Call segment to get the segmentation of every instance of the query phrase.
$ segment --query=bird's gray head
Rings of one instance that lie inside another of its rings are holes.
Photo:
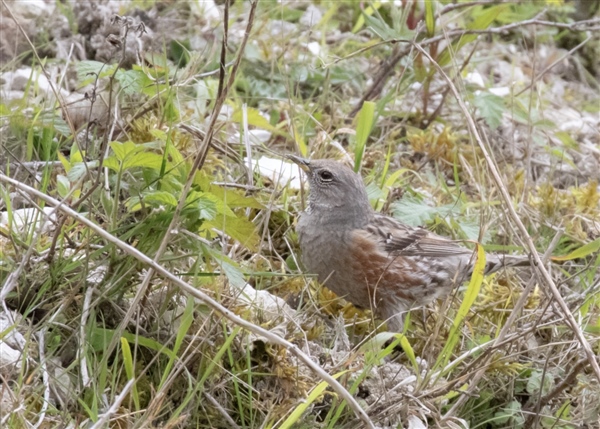
[[[308,160],[294,156],[288,157],[297,164],[307,175],[310,187],[309,206],[308,211],[313,214],[316,222],[329,223],[337,223],[341,226],[355,228],[363,226],[372,218],[373,214],[362,178],[351,169],[342,163],[330,160]]]

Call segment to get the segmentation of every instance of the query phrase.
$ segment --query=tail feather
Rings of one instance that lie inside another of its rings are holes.
[[[528,256],[520,256],[497,254],[487,254],[486,257],[486,262],[485,275],[487,275],[498,271],[504,268],[513,267],[523,267],[530,266],[531,262]]]

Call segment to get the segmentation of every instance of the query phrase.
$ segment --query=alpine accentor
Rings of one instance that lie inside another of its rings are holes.
[[[448,294],[471,275],[474,264],[473,251],[452,240],[434,234],[424,229],[408,226],[390,217],[376,213],[370,205],[364,185],[360,176],[341,163],[329,160],[307,160],[294,156],[289,157],[307,173],[310,186],[309,202],[306,211],[301,214],[297,224],[297,231],[304,265],[308,272],[317,274],[319,281],[335,293],[361,308],[372,309],[377,316],[386,321],[391,331],[402,331],[404,313],[414,307],[421,306],[437,298]],[[520,266],[529,265],[529,259],[525,257],[487,254],[485,275],[506,266]]]

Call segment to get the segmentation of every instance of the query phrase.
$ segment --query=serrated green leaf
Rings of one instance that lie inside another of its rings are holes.
[[[163,156],[150,152],[145,152],[146,148],[142,145],[137,145],[130,141],[122,143],[118,142],[111,142],[110,146],[114,153],[114,155],[119,162],[115,163],[115,160],[105,161],[104,166],[113,170],[118,171],[121,169],[125,170],[136,167],[142,167],[156,170],[160,170],[163,160]]]
[[[114,156],[111,156],[103,160],[103,167],[107,168],[116,172],[120,171],[121,164],[119,160]]]
[[[126,170],[131,168],[138,167],[148,168],[156,170],[160,170],[164,158],[160,155],[155,153],[144,152],[146,153],[138,153],[133,156],[128,156],[123,165],[123,169]]]
[[[71,182],[76,182],[87,173],[88,170],[92,170],[97,168],[99,164],[99,160],[93,160],[95,161],[90,161],[86,163],[82,162],[77,162],[73,164],[67,175],[67,176]]]
[[[256,231],[256,228],[254,224],[245,218],[236,217],[230,218],[231,217],[224,218],[220,216],[217,218],[209,220],[202,224],[203,228],[214,228],[224,232],[250,250],[255,251],[257,250],[260,239]]]
[[[480,225],[479,221],[471,218],[460,217],[456,216],[453,220],[453,224],[461,230],[463,237],[469,240],[474,241],[480,240],[482,244],[486,244],[490,242],[492,237],[489,230],[485,231],[482,238],[481,237],[481,241],[479,237],[480,231]]]
[[[533,370],[531,374],[528,379],[526,388],[527,392],[532,395],[536,395],[540,393],[540,388],[542,396],[544,396],[548,394],[554,385],[554,377],[550,373],[539,370]]]
[[[262,204],[253,197],[249,197],[244,194],[245,191],[224,187],[210,183],[213,178],[200,172],[198,172],[193,182],[208,193],[214,195],[228,207],[232,209],[237,208],[252,208],[261,209],[265,206]]]
[[[144,87],[147,79],[146,75],[140,70],[125,70],[119,69],[116,74],[115,78],[119,83],[124,93],[128,95],[140,93]]]
[[[79,82],[83,82],[96,80],[97,77],[103,77],[108,76],[113,73],[118,65],[116,64],[109,65],[98,61],[88,60],[90,61],[81,61],[76,64],[77,73],[77,77]]]
[[[222,261],[221,264],[221,268],[226,276],[230,284],[237,288],[243,288],[246,284],[246,282],[242,272],[236,265],[232,264]]]
[[[250,208],[261,209],[265,206],[262,204],[253,197],[250,197],[243,195],[242,191],[235,190],[231,189],[226,189],[218,187],[211,187],[210,192],[218,196],[228,207],[233,208]],[[220,189],[224,191],[222,195],[215,194],[216,189]]]
[[[163,191],[152,191],[143,195],[143,199],[145,203],[156,207],[161,205],[165,205],[171,207],[177,207],[178,201],[172,193]]]
[[[493,423],[494,421],[494,426],[498,426],[505,425],[512,419],[520,413],[521,409],[521,404],[517,401],[512,401],[500,411],[498,411],[494,414]]]
[[[235,217],[235,214],[229,206],[225,202],[215,195],[211,193],[207,192],[203,194],[203,198],[207,199],[213,202],[216,210],[216,214],[220,214],[224,215],[228,217]]]
[[[406,195],[399,201],[395,202],[390,206],[394,217],[411,226],[421,226],[432,220],[437,214],[447,214],[455,205],[446,205],[434,207],[429,206],[415,197],[410,195]]]
[[[66,176],[58,174],[56,178],[57,178],[57,189],[58,193],[61,198],[65,198],[69,192],[70,188],[70,182],[69,180]]]
[[[552,131],[556,129],[556,123],[548,119],[539,119],[534,122],[533,125],[535,128],[544,131]],[[541,140],[544,141],[544,139]]]
[[[473,98],[473,103],[477,108],[480,115],[486,122],[490,128],[495,129],[499,127],[505,108],[504,100],[500,97],[485,91],[482,91]]]
[[[143,148],[134,144],[133,142],[129,141],[123,143],[114,141],[109,144],[116,158],[120,161],[124,161],[129,154],[135,153],[143,149]]]
[[[210,254],[213,259],[221,269],[223,274],[226,276],[230,284],[235,287],[239,289],[243,289],[245,287],[246,283],[243,273],[237,264],[231,259],[219,252],[211,248],[204,246],[205,250]]]
[[[367,195],[369,200],[372,204],[378,201],[383,197],[384,193],[377,185],[376,183],[371,183],[366,186]]]
[[[73,144],[71,148],[69,160],[71,164],[73,164],[79,162],[83,162],[83,153],[78,148],[76,144]]]
[[[371,30],[379,37],[383,40],[392,40],[397,39],[402,37],[382,19],[378,15],[377,17],[366,15],[364,12],[362,15],[366,23]]]
[[[71,168],[71,166],[70,162],[62,153],[58,152],[57,155],[58,159],[61,163],[66,172],[68,173]]]
[[[191,191],[187,196],[184,211],[188,215],[190,211],[194,213],[197,218],[207,220],[214,220],[218,212],[217,203],[213,197],[204,193],[195,191]],[[232,212],[232,215],[235,219],[235,216]]]

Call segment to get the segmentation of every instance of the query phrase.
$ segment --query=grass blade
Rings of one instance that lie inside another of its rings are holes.
[[[375,116],[375,103],[369,101],[365,101],[358,115],[356,130],[355,160],[355,166],[354,171],[359,172],[366,145],[369,136],[372,130]]]

